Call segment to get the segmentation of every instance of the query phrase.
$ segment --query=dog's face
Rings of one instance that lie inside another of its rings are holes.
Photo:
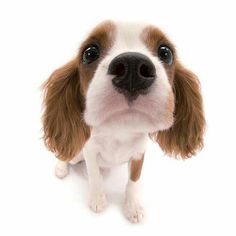
[[[202,147],[202,139],[205,123],[202,106],[202,102],[198,79],[192,72],[184,68],[178,60],[174,46],[160,30],[154,26],[138,24],[116,23],[108,21],[99,25],[93,30],[82,44],[77,57],[61,68],[55,71],[44,85],[45,93],[45,110],[43,118],[44,128],[44,140],[49,149],[57,153],[58,157],[65,160],[71,159],[83,146],[90,135],[91,128],[98,127],[104,130],[128,132],[145,132],[150,134],[154,141],[158,142],[164,151],[170,154],[188,157],[194,154],[198,148]]]
[[[173,46],[161,31],[154,27],[137,24],[117,24],[110,22],[105,22],[97,27],[85,41],[82,46],[78,58],[79,68],[82,87],[86,98],[86,107],[84,117],[87,124],[93,127],[101,126],[108,129],[114,128],[132,130],[139,132],[152,132],[169,128],[173,124],[174,98],[172,87],[175,64],[175,51]]]

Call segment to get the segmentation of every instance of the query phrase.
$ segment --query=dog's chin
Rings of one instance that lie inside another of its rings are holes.
[[[108,130],[112,130],[129,132],[144,132],[149,133],[170,128],[172,126],[173,122],[173,116],[171,113],[168,119],[164,119],[163,117],[154,117],[150,116],[151,112],[149,113],[139,110],[132,108],[128,108],[122,110],[111,112],[104,114],[103,113],[103,117],[96,116],[96,121],[91,119],[90,118],[87,122],[90,126],[94,127],[98,127],[104,130],[104,131]]]

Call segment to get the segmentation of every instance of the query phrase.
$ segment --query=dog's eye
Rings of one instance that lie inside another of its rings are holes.
[[[89,64],[98,59],[100,55],[100,52],[98,46],[94,45],[91,45],[89,46],[84,50],[82,58],[82,63],[85,64]]]
[[[172,51],[169,47],[165,45],[161,45],[160,47],[159,45],[158,52],[158,56],[160,59],[160,60],[169,65],[171,65],[173,62],[173,55]]]

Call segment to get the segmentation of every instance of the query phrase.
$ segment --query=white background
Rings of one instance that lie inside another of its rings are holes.
[[[236,236],[236,136],[236,117],[235,113],[236,101],[236,84],[235,69],[236,41],[235,26],[236,18],[234,1],[169,1],[165,0],[107,1],[102,0],[92,1],[0,1],[0,7],[0,155],[0,236],[15,235],[98,235],[179,235],[183,236],[216,235]],[[178,161],[165,156],[157,146],[151,143],[148,150],[142,175],[143,201],[146,211],[145,221],[139,225],[132,225],[123,216],[121,210],[124,189],[127,177],[126,166],[116,169],[106,181],[106,185],[110,204],[106,211],[100,215],[93,214],[87,207],[88,189],[86,180],[80,177],[78,169],[73,169],[68,177],[62,181],[54,178],[54,167],[56,160],[45,148],[41,139],[42,134],[40,121],[42,100],[40,86],[47,78],[53,70],[65,63],[76,54],[79,44],[87,32],[96,24],[105,19],[116,19],[149,22],[158,26],[165,31],[177,47],[181,60],[199,76],[202,86],[206,117],[208,125],[205,140],[205,148],[195,157],[186,161]]]

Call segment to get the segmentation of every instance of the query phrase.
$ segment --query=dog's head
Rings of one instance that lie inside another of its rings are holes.
[[[90,135],[91,128],[99,127],[106,132],[120,131],[125,132],[144,132],[149,133],[153,140],[157,141],[165,152],[177,156],[188,157],[195,154],[196,150],[202,147],[202,139],[205,121],[203,116],[202,103],[198,79],[193,73],[183,67],[178,60],[174,46],[160,30],[154,26],[137,24],[117,23],[109,21],[98,25],[90,34],[82,44],[77,57],[61,68],[55,71],[44,85],[45,93],[45,110],[43,118],[45,141],[49,149],[57,153],[58,157],[65,160],[71,159],[82,147]]]

